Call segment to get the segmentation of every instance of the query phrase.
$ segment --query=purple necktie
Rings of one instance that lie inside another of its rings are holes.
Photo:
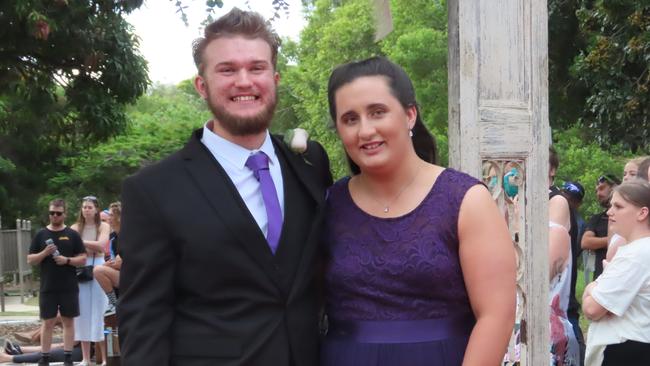
[[[255,177],[260,183],[264,203],[267,215],[268,224],[267,227],[267,241],[273,254],[275,254],[277,248],[282,227],[282,214],[275,186],[271,177],[268,164],[269,160],[268,156],[264,153],[260,151],[249,156],[245,164],[248,168],[252,170]]]

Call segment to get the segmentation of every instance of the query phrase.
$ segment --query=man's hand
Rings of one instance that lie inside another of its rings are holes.
[[[57,265],[62,266],[68,264],[68,259],[70,258],[59,255],[54,257],[53,258]]]
[[[111,259],[105,262],[104,265],[108,267],[119,271],[121,269],[122,261],[121,257],[118,255],[115,259]]]
[[[52,255],[57,249],[56,245],[54,244],[48,244],[43,250],[41,253],[43,253],[44,257],[50,255]]]

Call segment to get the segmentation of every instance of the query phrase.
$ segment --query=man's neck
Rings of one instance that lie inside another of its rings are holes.
[[[48,230],[53,231],[61,231],[65,229],[66,227],[66,225],[65,224],[57,225],[49,224],[47,227]]]
[[[240,135],[234,135],[230,133],[225,129],[217,122],[214,119],[208,122],[208,127],[212,132],[221,137],[233,143],[243,147],[249,150],[256,150],[260,148],[264,142],[266,137],[266,130],[256,134],[239,136]]]

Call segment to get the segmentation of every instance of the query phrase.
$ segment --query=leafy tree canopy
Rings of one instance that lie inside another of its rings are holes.
[[[48,190],[40,196],[39,207],[44,207],[51,198],[62,195],[68,201],[73,212],[78,208],[79,198],[90,193],[101,199],[101,205],[107,206],[109,202],[119,200],[122,180],[143,167],[161,159],[182,147],[188,139],[192,130],[201,126],[210,116],[203,100],[193,91],[188,93],[187,85],[190,81],[184,81],[178,87],[159,85],[148,95],[141,97],[136,105],[128,108],[127,116],[131,123],[127,133],[110,139],[86,150],[83,154],[71,154],[60,159],[61,171],[48,180]]]
[[[12,220],[14,215],[32,213],[34,205],[35,192],[44,191],[47,178],[58,168],[55,163],[58,156],[81,149],[125,131],[127,124],[124,106],[137,100],[145,91],[149,82],[145,60],[137,52],[138,42],[131,27],[122,16],[143,4],[141,0],[103,1],[57,0],[18,0],[0,2],[0,106],[0,159],[15,167],[9,175],[7,169],[0,169],[0,179],[3,188],[0,192],[0,207]]]
[[[647,1],[627,0],[606,1],[586,2],[577,13],[580,24],[580,29],[587,41],[587,47],[576,58],[573,68],[574,75],[588,87],[588,96],[586,102],[586,112],[581,121],[582,126],[592,131],[599,142],[605,146],[620,143],[633,151],[640,149],[648,151],[650,146],[650,5]]]

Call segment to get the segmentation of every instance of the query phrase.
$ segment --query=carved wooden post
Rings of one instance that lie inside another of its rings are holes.
[[[544,365],[549,363],[548,249],[548,207],[548,148],[549,144],[547,62],[547,4],[545,0],[528,1],[514,0],[448,0],[449,32],[449,165],[485,180],[509,222],[514,244],[519,254],[518,271],[518,294],[519,310],[515,330],[521,330],[521,365]]]

